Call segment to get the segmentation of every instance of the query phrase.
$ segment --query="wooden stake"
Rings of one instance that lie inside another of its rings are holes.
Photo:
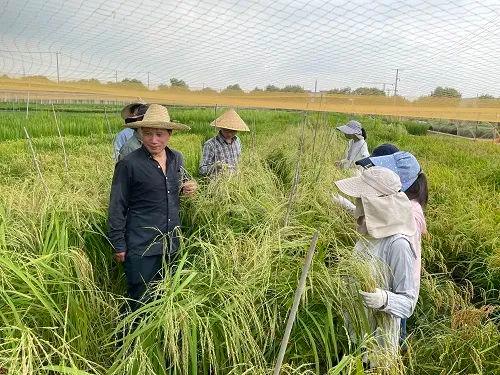
[[[26,108],[26,119],[28,119],[29,111],[29,106],[30,96],[30,92],[28,91],[27,101]]]
[[[29,144],[33,160],[34,166],[38,174],[40,180],[44,186],[44,187],[48,196],[49,191],[48,187],[45,182],[39,165],[39,162],[36,156],[36,153],[33,146],[31,139],[27,130],[26,127],[23,127],[25,134]]]
[[[104,113],[107,126],[109,134],[111,139],[113,138],[111,129],[109,120],[107,112],[106,106],[104,106]]]
[[[307,120],[307,112],[302,125],[301,134],[299,142],[298,156],[295,170],[294,179],[290,193],[288,202],[287,206],[287,210],[285,215],[284,226],[287,226],[290,218],[292,206],[300,179],[300,163],[303,151],[304,142],[304,138],[305,124]]]
[[[306,278],[312,261],[313,256],[316,246],[319,234],[317,230],[313,236],[309,250],[306,257],[302,272],[297,289],[296,288],[293,304],[289,314],[287,323],[284,335],[281,342],[280,349],[277,360],[274,370],[274,375],[279,375],[287,346],[290,335],[294,322],[300,301],[302,295],[305,287]]]
[[[65,171],[66,173],[68,170],[68,165],[67,154],[66,154],[64,142],[60,129],[55,111],[54,105],[52,104],[53,115],[54,117],[56,126],[61,144],[63,152],[64,159]]]

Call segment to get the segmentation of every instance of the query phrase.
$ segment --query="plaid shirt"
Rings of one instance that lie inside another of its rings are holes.
[[[208,176],[218,171],[217,164],[226,164],[231,171],[235,171],[237,166],[239,157],[241,153],[242,147],[239,138],[235,136],[232,143],[228,143],[220,133],[218,135],[206,141],[203,147],[203,154],[199,170],[200,175]]]

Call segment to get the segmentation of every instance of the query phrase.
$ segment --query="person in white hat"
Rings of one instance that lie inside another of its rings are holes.
[[[340,191],[349,196],[356,198],[356,205],[355,216],[358,226],[357,230],[362,235],[355,246],[355,253],[370,262],[373,272],[384,275],[379,279],[380,284],[373,290],[359,291],[362,299],[369,312],[378,312],[386,314],[384,319],[375,319],[375,315],[371,313],[371,324],[376,339],[380,346],[392,355],[398,354],[400,331],[400,319],[410,317],[414,310],[418,297],[418,293],[414,270],[416,262],[417,255],[411,240],[416,231],[416,227],[410,201],[405,193],[401,192],[402,183],[398,175],[389,169],[378,165],[362,171],[362,175],[334,182]],[[382,327],[380,321],[385,322]]]
[[[234,109],[230,109],[210,124],[218,130],[218,134],[204,143],[203,150],[203,154],[200,162],[199,173],[203,176],[212,176],[224,170],[232,171],[236,171],[242,148],[241,143],[237,135],[237,131],[249,131],[248,127]]]
[[[197,188],[196,182],[186,178],[182,153],[167,147],[173,130],[186,130],[190,127],[170,121],[167,109],[159,104],[150,104],[142,120],[124,125],[137,129],[142,139],[142,146],[129,154],[116,164],[111,189],[108,217],[109,239],[115,251],[115,260],[124,263],[131,309],[135,310],[139,305],[139,301],[147,298],[143,297],[150,282],[161,279],[164,271],[163,264],[174,265],[179,244],[180,215],[180,194],[192,196]]]
[[[345,154],[344,158],[337,163],[340,168],[347,169],[354,167],[354,163],[359,160],[369,156],[366,140],[367,136],[365,130],[359,122],[354,120],[352,120],[343,125],[336,128],[336,129],[343,133],[347,139],[349,139],[348,145]]]
[[[402,186],[401,190],[407,195],[410,200],[412,207],[412,213],[417,229],[415,234],[410,237],[417,256],[414,273],[418,297],[420,286],[421,262],[421,243],[422,235],[427,234],[427,228],[425,216],[423,210],[426,206],[428,201],[428,188],[427,179],[414,155],[405,151],[399,151],[394,145],[386,144],[376,148],[370,157],[357,161],[356,164],[365,168],[376,166],[388,168],[397,174],[401,180]],[[404,317],[401,321],[401,344],[404,345],[404,341],[406,337],[406,320]]]
[[[120,152],[122,149],[130,140],[135,138],[135,142],[132,143],[139,143],[140,148],[140,141],[137,137],[137,134],[135,130],[129,127],[127,127],[120,131],[116,136],[113,143],[114,145],[114,150],[115,162],[125,155],[120,156]],[[148,106],[146,103],[138,102],[134,102],[124,107],[121,112],[121,116],[125,123],[125,124],[141,120]]]

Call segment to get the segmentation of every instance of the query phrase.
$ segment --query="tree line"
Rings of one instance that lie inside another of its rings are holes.
[[[161,91],[172,89],[210,93],[243,93],[244,91],[238,83],[232,84],[221,90],[217,90],[210,87],[205,87],[200,90],[192,90],[184,80],[173,77],[169,80],[169,84],[165,83],[158,85],[157,89]],[[375,87],[359,87],[355,89],[347,87],[321,91],[322,93],[338,95],[382,96],[388,96],[385,91]],[[118,86],[132,86],[141,89],[148,89],[146,85],[140,80],[133,78],[125,78],[120,81],[110,81],[103,83],[96,78],[78,80],[77,82],[83,84]],[[279,93],[277,92],[294,93],[311,93],[311,90],[307,90],[303,87],[299,85],[287,85],[281,88],[271,84],[263,88],[257,87],[250,91],[253,93],[264,92]],[[455,88],[438,86],[427,97],[450,98],[462,98],[462,93]],[[486,94],[477,95],[477,99],[495,99],[494,95]],[[51,80],[44,76],[31,76],[30,79],[44,80],[49,81]],[[6,75],[0,77],[1,79],[12,79]]]

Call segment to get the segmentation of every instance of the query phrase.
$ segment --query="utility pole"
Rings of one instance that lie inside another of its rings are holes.
[[[315,86],[314,91],[316,94],[317,90],[317,78],[315,81]]]
[[[60,52],[56,52],[56,59],[57,75],[57,80],[58,84],[60,83],[60,79],[59,62],[59,56]]]
[[[115,72],[115,83],[118,83],[118,73],[116,69]]]
[[[396,69],[396,75],[394,87],[394,96],[398,95],[397,94],[397,86],[399,79],[399,69]]]
[[[147,72],[147,85],[149,91],[150,89],[150,72]]]

